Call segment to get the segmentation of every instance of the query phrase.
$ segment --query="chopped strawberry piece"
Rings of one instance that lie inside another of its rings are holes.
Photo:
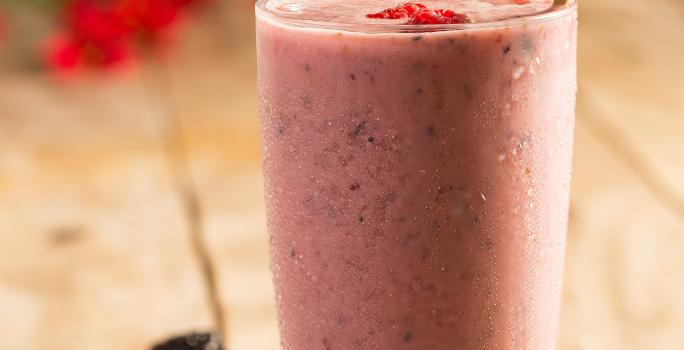
[[[438,9],[432,10],[423,4],[419,3],[405,3],[405,4],[376,13],[366,15],[368,18],[381,19],[408,19],[407,24],[451,24],[470,23],[471,21],[467,15],[458,13],[452,10]]]

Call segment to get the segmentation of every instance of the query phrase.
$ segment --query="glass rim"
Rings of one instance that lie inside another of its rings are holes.
[[[473,30],[503,27],[511,27],[547,21],[563,17],[577,10],[577,0],[568,0],[567,4],[559,6],[553,5],[544,11],[532,13],[528,15],[491,21],[475,23],[429,25],[379,23],[375,24],[363,23],[345,23],[306,19],[285,15],[269,10],[266,5],[269,0],[257,0],[255,4],[256,17],[264,17],[283,25],[306,29],[320,29],[375,34],[402,34],[456,31],[469,31]]]

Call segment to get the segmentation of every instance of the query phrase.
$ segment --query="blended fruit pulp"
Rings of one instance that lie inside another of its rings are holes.
[[[364,16],[399,4],[391,1],[293,0],[262,2],[257,12],[258,81],[268,224],[283,346],[284,350],[335,349],[431,349],[435,350],[506,349],[548,350],[556,347],[568,213],[576,86],[576,13],[574,8],[552,9],[549,1],[466,1],[432,1],[428,5],[467,14],[477,21],[491,19],[493,24],[461,29],[417,32],[375,29],[393,20],[381,20],[379,25]],[[502,23],[505,13],[531,14],[550,10],[548,18],[521,18]],[[363,30],[335,29],[334,23],[362,23]],[[320,22],[313,26],[296,19],[312,19]]]

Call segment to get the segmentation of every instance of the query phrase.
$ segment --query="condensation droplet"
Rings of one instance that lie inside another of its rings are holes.
[[[506,154],[504,153],[500,153],[497,158],[499,162],[503,162],[506,158]]]
[[[523,66],[519,67],[514,71],[512,76],[513,80],[517,80],[517,79],[521,78],[525,71],[525,67],[521,67]]]

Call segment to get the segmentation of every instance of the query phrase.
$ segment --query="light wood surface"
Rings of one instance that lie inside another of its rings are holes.
[[[142,350],[172,334],[215,327],[221,316],[231,350],[271,350],[279,348],[269,269],[261,184],[254,73],[253,22],[249,5],[221,10],[188,28],[167,69],[141,67],[133,71],[104,78],[83,77],[65,84],[34,72],[3,70],[0,74],[0,349],[57,350]],[[684,349],[684,92],[684,7],[680,0],[584,0],[580,16],[580,83],[576,154],[563,315],[561,325],[561,350]]]

